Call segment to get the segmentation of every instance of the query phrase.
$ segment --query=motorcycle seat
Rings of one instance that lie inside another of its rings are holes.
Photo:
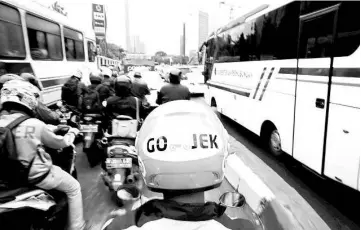
[[[37,189],[38,188],[30,187],[19,187],[21,188],[7,189],[0,189],[0,204],[8,202],[8,198],[9,199],[13,197],[15,200],[15,197],[21,194],[23,194]]]
[[[96,118],[100,118],[103,116],[100,114],[85,114],[84,117],[89,117]]]

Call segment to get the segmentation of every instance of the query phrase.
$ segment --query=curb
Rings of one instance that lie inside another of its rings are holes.
[[[263,223],[265,229],[283,229],[287,230],[294,229],[302,229],[290,211],[279,203],[273,193],[263,181],[247,166],[243,162],[239,157],[232,153],[227,159],[226,164],[225,175],[228,181],[236,191],[244,195],[248,204],[259,216]]]

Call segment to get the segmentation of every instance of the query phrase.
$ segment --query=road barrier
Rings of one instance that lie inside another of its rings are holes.
[[[273,193],[253,171],[247,166],[243,162],[236,154],[233,154],[228,157],[226,164],[226,172],[225,170],[226,177],[230,184],[240,193],[244,195],[249,206],[258,214],[264,225],[265,229],[274,230],[285,230],[302,229],[302,228],[294,217],[292,213],[287,207],[280,204]]]

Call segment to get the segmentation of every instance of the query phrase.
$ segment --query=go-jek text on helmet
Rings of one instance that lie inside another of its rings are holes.
[[[4,84],[2,89],[1,90],[0,100],[2,105],[5,103],[10,102],[16,103],[21,105],[24,106],[32,111],[34,111],[38,104],[39,96],[40,98],[40,93],[39,89],[30,83],[23,80],[10,80]]]
[[[102,80],[102,75],[100,71],[92,71],[90,74],[89,79],[91,83],[99,83],[99,84],[101,83],[103,79]]]
[[[136,147],[139,159],[140,171],[142,172],[145,183],[150,190],[160,192],[176,192],[185,193],[209,190],[219,186],[222,182],[224,178],[225,160],[228,155],[228,134],[220,121],[216,115],[210,108],[195,102],[182,100],[167,103],[157,108],[148,116],[139,132],[136,142]]]

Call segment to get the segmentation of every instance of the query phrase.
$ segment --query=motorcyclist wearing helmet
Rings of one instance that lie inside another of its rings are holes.
[[[132,83],[132,90],[131,88],[132,95],[138,98],[143,102],[145,103],[147,102],[146,95],[150,95],[150,91],[147,84],[142,78],[142,76],[140,72],[136,72],[135,71],[134,76]]]
[[[163,104],[171,101],[178,100],[190,100],[191,96],[189,89],[185,86],[180,84],[181,78],[181,72],[176,69],[171,71],[169,75],[169,79],[170,83],[163,86],[158,93],[157,101],[155,102],[158,104]]]
[[[114,89],[114,82],[111,77],[112,75],[112,73],[110,69],[105,68],[102,72],[103,79],[102,82],[101,87],[99,87],[98,91],[100,98],[101,101],[104,101],[115,94]]]
[[[58,125],[60,122],[59,115],[55,112],[51,110],[44,104],[39,100],[38,105],[35,110],[35,117],[40,120],[47,124]],[[8,81],[11,80],[16,80],[16,79],[20,80],[24,80],[29,82],[35,86],[40,90],[40,86],[35,76],[29,73],[23,73],[19,76],[14,74],[6,74],[2,76],[0,76],[0,91],[1,89],[3,84]],[[1,105],[0,108],[1,110]]]
[[[145,184],[151,191],[163,193],[164,200],[156,199],[150,200],[136,209],[125,213],[126,217],[116,216],[123,213],[114,213],[113,220],[109,220],[106,230],[125,229],[169,229],[191,229],[195,230],[222,229],[253,229],[250,221],[241,219],[231,220],[225,213],[225,207],[213,202],[206,202],[205,192],[219,187],[224,179],[225,161],[228,155],[228,134],[220,121],[210,108],[192,101],[174,101],[161,106],[152,112],[145,121],[138,135],[136,142],[139,163],[139,167]]]
[[[105,109],[105,114],[109,121],[115,118],[116,116],[121,115],[129,116],[135,119],[136,117],[136,107],[137,105],[135,97],[131,96],[131,91],[132,83],[129,77],[123,75],[118,77],[115,82],[115,91],[116,95],[109,98],[107,101]],[[139,103],[139,111],[140,117],[144,117],[145,110],[141,103]]]
[[[81,109],[82,99],[82,95],[86,92],[86,88],[85,83],[81,82],[82,76],[83,75],[81,71],[82,70],[77,69],[72,75],[68,81],[63,85],[61,97],[64,103],[73,111],[79,114]]]
[[[30,185],[34,185],[40,188],[48,190],[55,189],[66,193],[68,199],[69,225],[70,229],[85,229],[85,222],[83,216],[82,196],[79,182],[66,172],[59,167],[52,164],[51,156],[41,147],[42,145],[54,149],[59,149],[72,145],[74,139],[79,132],[78,129],[70,128],[68,133],[63,136],[56,135],[53,131],[58,127],[47,124],[34,117],[34,112],[37,106],[40,95],[40,90],[25,80],[11,80],[6,82],[1,90],[0,99],[2,106],[0,113],[0,126],[5,127],[11,122],[23,115],[30,117],[12,130],[16,146],[17,158],[25,167],[29,167],[29,174],[28,179]],[[31,162],[37,162],[32,164]]]

